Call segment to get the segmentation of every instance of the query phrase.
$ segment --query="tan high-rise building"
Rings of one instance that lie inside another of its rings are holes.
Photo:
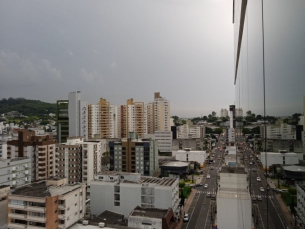
[[[160,96],[160,92],[156,92],[154,95],[154,101],[147,105],[147,119],[148,125],[147,123],[148,129],[148,133],[151,134],[155,133],[155,131],[169,131],[171,130],[170,119],[170,102],[166,99]]]
[[[111,105],[110,104],[106,99],[101,98],[98,104],[96,105],[88,105],[88,134],[89,138],[113,138],[115,134],[115,107]]]
[[[128,133],[133,132],[137,133],[137,135],[141,138],[145,137],[144,136],[147,132],[147,120],[146,109],[147,109],[144,103],[142,102],[134,102],[132,98],[127,100],[127,113],[126,111],[127,117],[127,129]]]

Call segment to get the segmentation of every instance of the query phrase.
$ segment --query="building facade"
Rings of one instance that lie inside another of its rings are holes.
[[[109,141],[110,157],[110,170],[113,170],[127,172],[137,172],[143,175],[150,176],[154,176],[158,169],[158,144],[156,140],[150,139],[133,139],[129,138],[127,139],[119,139],[115,141]]]
[[[165,209],[172,208],[175,213],[179,203],[179,179],[173,178],[165,178],[143,177],[138,173],[127,173],[121,172],[109,171],[107,172],[102,172],[96,175],[95,180],[91,182],[90,189],[90,204],[91,214],[98,215],[106,210],[116,212],[127,216],[137,206],[148,208],[156,208]]]
[[[8,223],[7,228],[11,229],[20,228],[41,228],[52,229],[57,228],[64,229],[69,227],[84,217],[85,212],[86,190],[85,185],[81,184],[73,185],[66,185],[65,178],[61,180],[49,180],[31,184],[31,185],[22,187],[17,189],[8,195]]]
[[[13,188],[15,188],[26,184],[31,182],[32,181],[31,170],[31,159],[27,157],[18,157],[20,158],[8,159],[0,159],[0,186],[3,185],[9,185]]]

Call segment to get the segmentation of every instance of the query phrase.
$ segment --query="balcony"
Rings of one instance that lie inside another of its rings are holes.
[[[63,210],[65,210],[65,205],[58,205],[58,209]]]
[[[63,214],[59,214],[58,217],[59,219],[64,220],[65,219],[65,215]]]
[[[31,215],[29,215],[27,216],[27,220],[28,220],[36,222],[45,223],[46,222],[46,218],[44,217],[35,216]]]
[[[8,204],[8,207],[11,209],[25,210],[27,206],[26,205],[22,205]]]
[[[16,229],[14,228],[19,229],[23,229],[27,228],[27,225],[23,224],[13,223],[9,223],[8,226],[8,228],[12,228]]]
[[[26,215],[22,214],[10,213],[9,212],[8,217],[16,219],[25,219],[26,217]]]
[[[41,213],[45,213],[45,207],[33,206],[27,206],[26,209],[28,211],[33,211]]]

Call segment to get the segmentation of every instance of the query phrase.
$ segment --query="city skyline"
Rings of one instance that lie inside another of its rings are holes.
[[[259,18],[260,7],[258,3],[249,2],[249,14],[246,19],[240,64],[239,80],[234,87],[234,51],[232,13],[232,1],[221,0],[217,1],[152,1],[144,3],[138,0],[123,2],[114,1],[92,2],[89,6],[86,1],[79,1],[77,6],[71,1],[41,1],[30,0],[26,2],[1,2],[0,30],[3,35],[0,39],[0,98],[21,97],[55,103],[72,91],[82,90],[84,100],[93,104],[97,103],[99,98],[105,98],[113,104],[123,104],[128,97],[140,101],[151,101],[153,92],[160,91],[165,98],[172,102],[171,115],[182,117],[198,117],[225,108],[232,104],[262,115],[261,80],[253,81],[256,75],[261,75],[261,30]],[[273,0],[265,4],[266,22],[266,71],[267,115],[276,115],[283,116],[301,112],[304,80],[302,61],[305,53],[302,43],[305,37],[302,27],[302,14],[305,4],[295,0],[293,4],[281,0],[277,3]],[[279,16],[285,14],[285,19]]]

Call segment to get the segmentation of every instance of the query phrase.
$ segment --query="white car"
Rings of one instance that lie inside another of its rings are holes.
[[[261,178],[259,177],[257,177],[257,181],[261,181]]]
[[[264,192],[264,188],[262,187],[260,187],[260,191],[263,192]]]
[[[257,200],[261,201],[262,199],[261,195],[258,195],[257,198]]]
[[[208,184],[206,184],[205,183],[204,188],[208,188]]]
[[[207,197],[211,197],[211,192],[207,192]]]
[[[207,174],[207,178],[209,179],[210,178],[210,174]]]
[[[184,222],[188,222],[189,220],[189,215],[186,213],[184,216],[183,220]]]
[[[250,166],[251,165],[254,163],[250,162]]]

